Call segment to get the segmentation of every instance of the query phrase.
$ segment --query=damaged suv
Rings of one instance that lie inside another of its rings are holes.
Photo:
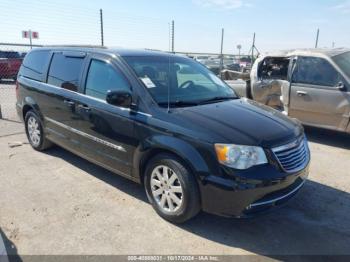
[[[271,54],[258,58],[253,66],[250,78],[251,82],[251,88],[249,93],[254,100],[282,111],[289,116],[300,120],[303,124],[313,126],[341,131],[350,133],[350,49],[311,49],[309,50],[298,50],[282,52]]]

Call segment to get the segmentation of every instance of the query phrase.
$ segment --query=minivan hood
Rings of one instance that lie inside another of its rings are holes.
[[[174,112],[177,117],[182,120],[184,125],[195,127],[200,132],[208,132],[213,134],[208,136],[217,139],[219,136],[222,141],[208,141],[215,143],[229,143],[243,145],[257,145],[267,147],[280,145],[288,142],[301,135],[303,131],[302,127],[298,123],[293,121],[278,111],[248,99],[243,98],[228,101],[210,104],[179,109]]]

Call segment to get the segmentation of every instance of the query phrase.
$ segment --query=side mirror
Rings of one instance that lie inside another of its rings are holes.
[[[345,85],[341,80],[336,86],[337,89],[341,91],[344,91],[345,89]]]
[[[106,101],[107,103],[113,105],[126,108],[130,108],[132,104],[132,96],[131,92],[127,91],[109,91],[107,92]]]

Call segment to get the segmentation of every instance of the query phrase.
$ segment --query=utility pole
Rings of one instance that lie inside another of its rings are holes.
[[[241,51],[242,45],[240,44],[236,46],[238,47],[237,48],[239,52],[239,58],[238,56],[240,62],[241,55]]]
[[[253,66],[254,60],[254,50],[256,50],[258,55],[260,54],[260,53],[256,46],[255,45],[256,34],[254,33],[253,37],[253,41],[252,46],[248,53],[249,54],[251,54],[251,62]]]
[[[224,33],[224,28],[222,28],[221,37],[221,43],[220,58],[220,75],[221,77],[221,72],[223,69],[223,49]]]
[[[254,60],[254,55],[255,43],[255,39],[256,35],[254,31],[253,40],[251,51],[252,52],[251,55],[251,63],[253,66]]]
[[[104,10],[100,9],[100,26],[101,42],[101,46],[104,46],[104,35],[103,28],[104,30],[103,25],[103,11]]]
[[[30,49],[32,49],[32,32],[33,31],[29,30],[29,35],[30,45]]]
[[[315,48],[318,48],[319,36],[320,31],[321,30],[317,29],[317,33],[316,38]]]
[[[175,24],[174,20],[172,20],[171,33],[171,50],[173,54],[175,52],[174,45],[174,40]]]

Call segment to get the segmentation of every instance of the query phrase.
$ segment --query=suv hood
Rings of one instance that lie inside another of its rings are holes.
[[[207,141],[213,143],[229,143],[243,145],[248,145],[268,147],[285,144],[299,136],[304,132],[301,125],[285,116],[276,110],[248,99],[238,99],[228,101],[198,106],[179,109],[174,111],[176,118],[182,122],[183,126],[187,126],[195,129],[199,132],[209,133],[207,138],[216,139],[220,138],[223,141]]]

